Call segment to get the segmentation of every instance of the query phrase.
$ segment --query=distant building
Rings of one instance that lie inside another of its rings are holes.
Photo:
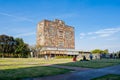
[[[53,54],[58,55],[66,55],[67,52],[71,52],[74,51],[75,47],[74,32],[74,27],[69,26],[65,24],[62,20],[55,19],[54,21],[44,20],[38,23],[37,28],[37,42],[36,44],[41,46],[43,47],[40,54],[44,54],[49,55]]]

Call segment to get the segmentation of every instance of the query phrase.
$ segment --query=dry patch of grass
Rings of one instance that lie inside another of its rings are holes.
[[[72,61],[69,59],[54,59],[48,60],[36,58],[0,58],[0,80],[16,80],[24,78],[39,77],[51,75],[61,74],[71,71],[69,70],[65,69],[55,68],[46,66],[42,66],[48,64],[50,65],[60,63],[66,63]]]

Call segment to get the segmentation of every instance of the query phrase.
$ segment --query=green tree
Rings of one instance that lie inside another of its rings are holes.
[[[100,53],[98,54],[102,53],[107,54],[108,52],[109,54],[108,49],[103,50],[97,49],[90,51],[93,53]]]
[[[108,49],[106,49],[102,51],[106,54],[109,53]]]
[[[90,51],[93,53],[102,53],[103,51],[99,49],[95,49],[95,50]]]
[[[27,55],[29,52],[28,44],[24,43],[24,41],[20,38],[16,38],[15,40],[12,36],[4,35],[0,35],[0,53],[3,53],[1,54],[0,55],[0,56],[5,57],[9,57],[13,56],[18,55],[21,57],[23,57],[27,56]]]
[[[5,54],[9,55],[14,52],[15,48],[14,49],[15,42],[14,38],[11,36],[4,35],[0,35],[0,52],[2,53],[2,57],[4,57]]]
[[[23,39],[21,38],[17,38],[15,39],[16,43],[16,48],[15,53],[19,55],[19,57],[26,57],[27,56],[29,51],[30,51],[28,47],[28,44],[24,43]]]

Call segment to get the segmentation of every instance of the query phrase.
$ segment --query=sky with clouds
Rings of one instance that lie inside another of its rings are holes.
[[[36,42],[36,29],[37,23],[44,19],[53,20],[57,18],[58,19],[63,20],[66,24],[74,27],[75,29],[75,46],[76,50],[91,51],[89,50],[98,49],[109,49],[110,52],[116,51],[120,50],[120,0],[0,0],[0,34],[6,34],[11,36],[23,38],[23,40],[27,43],[31,45],[34,45]]]

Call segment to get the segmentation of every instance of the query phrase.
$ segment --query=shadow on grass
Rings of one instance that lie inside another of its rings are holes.
[[[100,59],[102,60],[98,59],[97,60],[83,61],[69,62],[71,63],[56,64],[58,65],[62,65],[67,66],[76,67],[89,68],[95,68],[95,69],[107,67],[116,65],[120,64],[120,59]]]
[[[4,66],[11,67],[11,66],[15,69],[6,69],[0,70],[0,80],[17,80],[29,78],[41,77],[46,76],[61,74],[66,73],[71,71],[71,69],[67,69],[61,68],[51,67],[56,64],[50,64],[52,65],[48,66],[38,66],[41,64],[11,64],[13,65],[9,64],[4,64],[0,66],[6,67]],[[115,60],[109,59],[110,60],[106,59],[102,59],[104,60],[99,60],[83,61],[72,62],[57,64],[56,65],[68,66],[77,67],[92,68],[101,68],[115,65],[120,64],[120,58],[119,60]]]
[[[108,74],[97,78],[91,79],[94,80],[120,80],[120,75],[110,74]]]
[[[56,68],[45,66],[34,66],[32,67],[21,68],[15,69],[10,69],[0,70],[0,80],[19,80],[25,78],[27,78],[40,77],[54,75],[66,73],[70,71],[71,70],[66,69],[62,69]]]

